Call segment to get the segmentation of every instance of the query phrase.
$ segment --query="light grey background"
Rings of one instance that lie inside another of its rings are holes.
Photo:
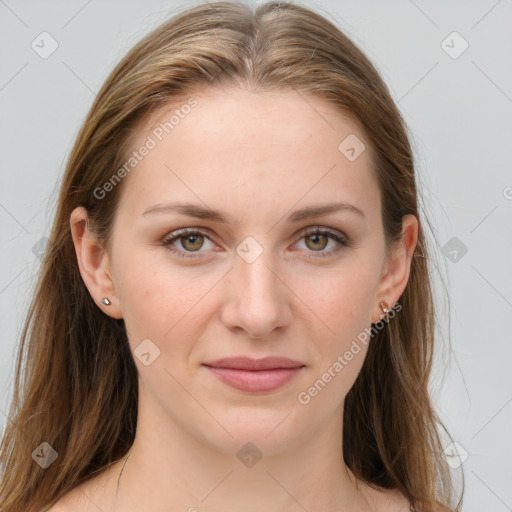
[[[382,73],[410,128],[426,210],[436,230],[436,297],[446,318],[440,318],[440,345],[432,388],[434,401],[447,428],[469,456],[453,473],[458,480],[463,470],[466,484],[464,512],[503,512],[512,510],[512,371],[511,314],[512,302],[511,269],[512,157],[512,1],[399,1],[304,1],[332,20],[359,44]],[[1,143],[0,236],[1,257],[0,298],[2,322],[0,373],[0,420],[4,426],[14,368],[14,355],[23,318],[40,261],[32,249],[48,233],[59,179],[76,133],[107,74],[134,43],[163,20],[198,2],[68,0],[39,2],[0,0],[0,74]],[[60,45],[52,55],[44,60],[30,46],[46,30]],[[447,304],[440,279],[445,276],[451,304]],[[465,42],[452,32],[457,31],[470,46],[456,59]]]

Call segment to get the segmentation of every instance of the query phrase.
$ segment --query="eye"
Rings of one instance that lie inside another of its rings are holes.
[[[348,238],[341,233],[325,228],[317,227],[302,233],[299,241],[305,240],[306,251],[315,254],[307,257],[328,257],[333,255],[344,247],[349,247],[351,244]],[[207,234],[195,228],[184,228],[166,235],[162,240],[162,244],[170,251],[181,257],[188,258],[194,258],[201,257],[201,249],[205,247],[205,241],[213,245],[213,242]],[[333,247],[326,251],[324,250],[329,244],[329,240],[335,242]]]
[[[211,239],[204,233],[198,230],[185,228],[169,234],[163,238],[162,243],[169,250],[174,253],[176,253],[180,256],[191,258],[200,257],[200,254],[190,254],[195,253],[205,252],[200,250],[204,245],[204,241],[206,240],[210,243],[212,243]],[[176,245],[182,246],[177,248]]]
[[[336,253],[344,247],[350,246],[350,242],[346,236],[342,234],[326,228],[317,227],[313,230],[309,230],[303,233],[299,241],[305,239],[305,244],[309,252],[318,253],[311,257],[326,257],[331,256]],[[335,242],[334,247],[326,251],[322,250],[327,247],[329,243],[329,239]]]

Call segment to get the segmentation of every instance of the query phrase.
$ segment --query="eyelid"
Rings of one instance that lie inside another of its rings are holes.
[[[209,232],[208,228],[185,227],[187,228],[182,228],[172,231],[168,233],[162,238],[162,242],[172,241],[188,234],[200,234],[211,241],[212,237]]]

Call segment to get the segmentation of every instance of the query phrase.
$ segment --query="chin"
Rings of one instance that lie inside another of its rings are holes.
[[[290,414],[292,408],[286,407],[271,409],[258,409],[245,406],[240,408],[232,407],[226,415],[214,415],[220,424],[224,426],[229,433],[220,427],[214,430],[209,429],[204,434],[208,442],[222,452],[236,455],[249,442],[266,455],[270,455],[282,453],[289,446],[300,442],[301,433],[297,429],[293,419],[296,413]],[[251,452],[251,446],[245,448],[245,450]]]

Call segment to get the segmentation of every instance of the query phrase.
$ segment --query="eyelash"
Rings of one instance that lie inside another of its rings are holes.
[[[181,257],[188,258],[196,258],[201,257],[200,253],[205,251],[188,251],[178,250],[171,245],[175,241],[190,235],[199,235],[204,237],[208,240],[213,242],[211,238],[205,233],[195,228],[184,228],[170,233],[163,238],[161,243],[171,252],[177,254]],[[315,229],[303,232],[298,241],[306,237],[314,235],[325,235],[339,243],[339,247],[330,250],[326,252],[309,251],[307,252],[318,253],[312,258],[321,257],[328,257],[339,251],[344,247],[349,247],[351,244],[348,238],[328,229],[318,227]]]

